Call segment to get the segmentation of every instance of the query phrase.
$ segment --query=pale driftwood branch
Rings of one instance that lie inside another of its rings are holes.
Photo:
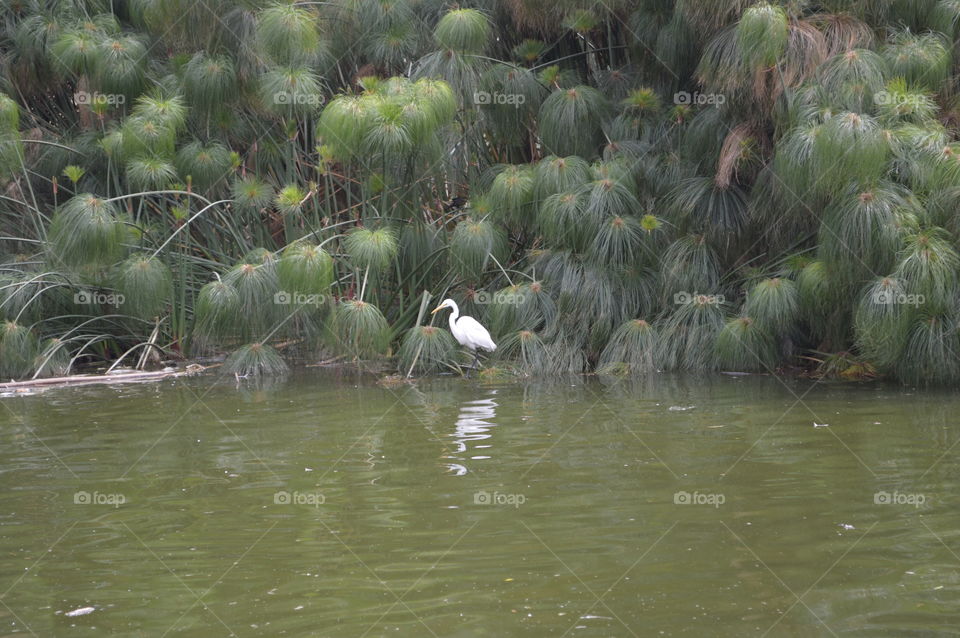
[[[194,364],[185,369],[181,369],[166,371],[142,372],[134,372],[123,374],[97,375],[76,375],[0,383],[0,391],[12,391],[23,389],[63,385],[112,384],[121,383],[150,381],[192,375],[214,366],[201,366]]]

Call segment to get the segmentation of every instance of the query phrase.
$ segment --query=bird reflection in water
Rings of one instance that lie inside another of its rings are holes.
[[[454,438],[454,448],[446,458],[454,459],[459,461],[487,459],[491,457],[483,453],[467,456],[469,447],[476,451],[487,449],[493,447],[488,443],[476,443],[491,438],[489,429],[497,425],[494,421],[496,415],[495,410],[498,405],[492,398],[464,402],[461,408],[455,426],[455,432],[450,435]],[[465,475],[468,471],[466,466],[460,463],[451,463],[447,465],[452,473],[458,476]],[[494,396],[497,392],[493,390],[489,393]]]

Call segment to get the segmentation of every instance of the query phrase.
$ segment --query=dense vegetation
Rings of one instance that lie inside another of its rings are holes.
[[[445,327],[424,325],[428,301],[449,296],[492,329],[500,368],[547,374],[566,371],[641,374],[660,369],[764,371],[818,361],[818,371],[853,376],[888,375],[910,383],[960,380],[960,156],[956,48],[959,0],[610,1],[483,0],[457,5],[427,0],[343,0],[285,3],[249,0],[15,0],[0,10],[0,375],[20,377],[59,374],[85,363],[228,351],[230,369],[245,373],[280,372],[291,356],[368,358],[393,353],[402,372],[443,370],[464,361]]]

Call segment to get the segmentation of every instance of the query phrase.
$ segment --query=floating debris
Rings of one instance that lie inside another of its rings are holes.
[[[95,611],[95,607],[88,606],[75,609],[65,613],[65,617],[75,617],[87,615]]]
[[[829,424],[825,423],[821,424],[819,423],[813,422],[813,426],[816,428],[827,427],[829,427]]]
[[[406,384],[414,384],[415,380],[406,378],[400,375],[388,375],[380,378],[377,382],[378,385],[389,388],[397,387]]]

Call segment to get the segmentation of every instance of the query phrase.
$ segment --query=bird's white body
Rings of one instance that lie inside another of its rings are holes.
[[[449,317],[449,324],[452,335],[462,345],[474,351],[480,349],[490,352],[496,351],[496,346],[486,328],[473,318],[468,316],[460,316],[457,304],[451,299],[446,299],[433,311],[436,312],[443,308],[451,308],[451,313]]]

